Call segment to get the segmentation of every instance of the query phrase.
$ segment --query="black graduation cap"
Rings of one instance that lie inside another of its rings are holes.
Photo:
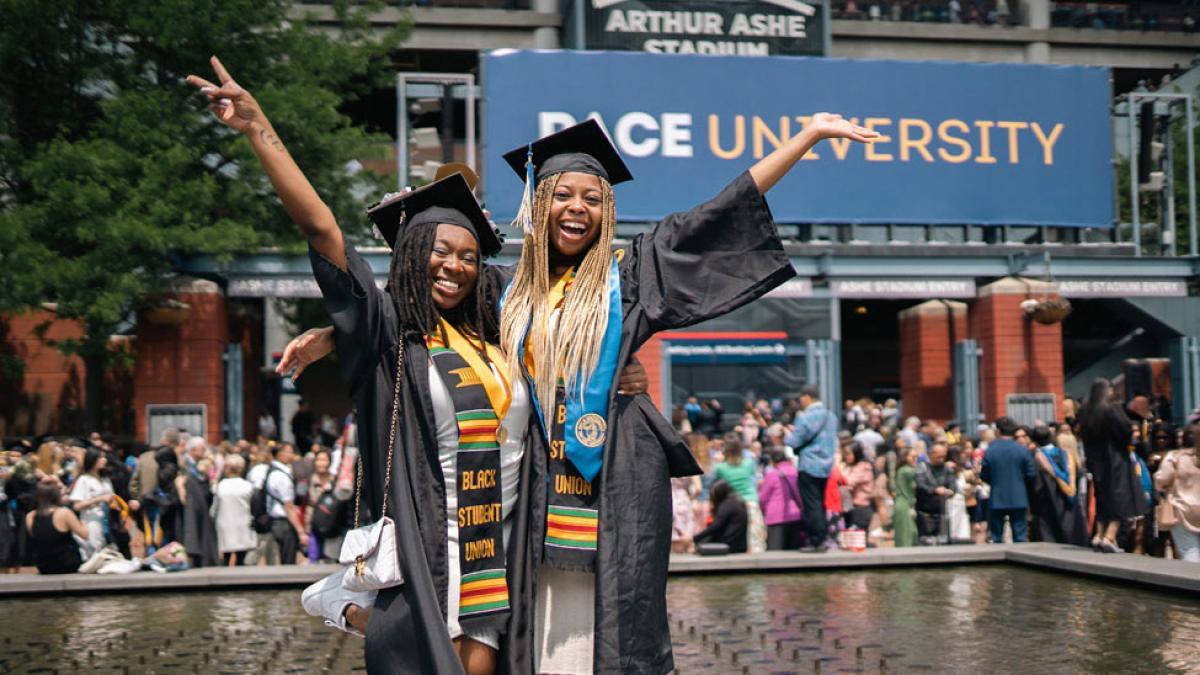
[[[526,179],[526,160],[531,150],[535,173],[535,183],[550,175],[567,172],[580,172],[602,177],[612,185],[632,180],[632,175],[608,137],[598,123],[593,118],[580,123],[513,150],[503,156],[522,181]]]
[[[368,208],[368,215],[375,224],[389,246],[393,248],[401,225],[415,225],[433,223],[445,223],[461,226],[474,232],[479,242],[481,255],[487,257],[497,254],[501,250],[502,240],[483,213],[465,177],[460,173],[455,173],[408,193],[388,198]]]

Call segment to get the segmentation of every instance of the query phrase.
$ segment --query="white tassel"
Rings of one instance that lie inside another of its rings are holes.
[[[533,213],[533,190],[534,176],[532,154],[532,144],[528,146],[526,165],[526,178],[519,209],[510,227],[521,229],[526,236],[534,234]]]

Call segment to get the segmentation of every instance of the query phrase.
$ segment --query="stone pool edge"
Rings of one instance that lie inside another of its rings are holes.
[[[1200,596],[1200,568],[1191,563],[1123,554],[1107,555],[1076,547],[1044,543],[973,546],[955,546],[870,549],[862,553],[834,552],[821,554],[782,552],[710,557],[677,554],[670,559],[671,575],[688,575],[889,568],[983,564],[1011,564]],[[117,576],[78,574],[57,576],[21,575],[0,575],[0,599],[27,596],[185,590],[300,588],[334,571],[336,565],[300,565],[246,568],[205,568],[165,574],[146,572]]]

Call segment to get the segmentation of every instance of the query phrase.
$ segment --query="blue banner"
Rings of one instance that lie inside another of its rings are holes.
[[[519,203],[521,182],[502,160],[501,153],[589,117],[598,118],[631,168],[635,181],[616,187],[617,215],[623,221],[655,221],[674,211],[686,210],[716,194],[721,187],[800,130],[813,112],[837,112],[883,135],[871,147],[844,140],[821,141],[767,196],[778,222],[969,224],[1111,227],[1113,223],[1112,133],[1109,116],[1110,91],[1108,70],[1094,67],[849,60],[820,58],[695,56],[616,52],[504,51],[484,55],[485,201],[497,221],[511,220]]]

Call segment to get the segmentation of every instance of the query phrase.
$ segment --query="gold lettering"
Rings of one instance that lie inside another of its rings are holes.
[[[806,116],[796,116],[795,119],[800,128],[806,127],[813,117],[805,115]],[[802,160],[819,160],[820,158],[814,147],[800,159]]]
[[[955,154],[950,153],[944,148],[938,148],[938,155],[944,161],[951,163],[963,163],[970,159],[972,150],[971,146],[965,139],[949,134],[949,129],[953,127],[964,133],[969,132],[969,127],[965,122],[955,119],[948,119],[938,124],[938,137],[945,143],[960,147],[962,152]]]
[[[564,424],[565,422],[566,414],[565,405],[559,405],[557,409],[556,422],[558,424]]]
[[[868,161],[894,161],[894,156],[890,154],[877,153],[876,148],[879,144],[892,142],[892,137],[881,134],[873,142],[865,144],[865,159]],[[893,121],[889,118],[867,118],[862,125],[868,129],[877,130],[876,127],[890,126]]]
[[[474,471],[468,470],[463,472],[462,477],[462,490],[468,490],[484,489],[496,487],[496,469],[487,469]]]
[[[550,443],[550,458],[553,460],[560,460],[564,458],[565,454],[565,441],[559,440],[552,440]]]
[[[974,125],[980,129],[980,151],[974,162],[984,164],[995,164],[997,161],[995,157],[990,154],[990,129],[996,124],[991,121],[983,121],[977,120]]]
[[[1007,121],[999,121],[996,123],[999,128],[1007,130],[1008,136],[1009,160],[1011,164],[1019,164],[1018,141],[1018,130],[1028,128],[1029,124],[1025,122]]]
[[[574,495],[591,496],[592,492],[592,487],[591,483],[578,476],[573,476],[555,475],[555,492],[564,495]]]
[[[1031,122],[1031,127],[1040,144],[1043,148],[1045,165],[1053,165],[1053,148],[1064,128],[1063,124],[1059,123],[1054,126],[1048,138],[1041,127],[1037,122]]]
[[[709,138],[710,148],[714,155],[722,159],[736,159],[743,154],[745,147],[745,119],[743,115],[735,116],[734,128],[735,142],[732,149],[727,151],[720,147],[720,119],[718,115],[709,114]]]
[[[782,143],[786,143],[790,135],[790,119],[785,116],[780,116],[780,132],[777,137],[774,132],[759,116],[753,116],[752,121],[752,127],[754,150],[754,157],[759,160],[765,156],[764,139],[768,140],[772,145],[776,150]]]
[[[832,147],[837,160],[843,160],[846,158],[850,146],[851,140],[846,138],[832,138],[827,140]],[[854,117],[849,119],[852,125],[858,125],[858,118]]]
[[[932,128],[925,120],[906,118],[900,120],[899,127],[900,160],[906,162],[910,160],[910,149],[916,149],[926,162],[934,162],[933,157],[926,147],[932,138]],[[912,138],[909,130],[914,128],[921,130],[920,138]]]
[[[480,505],[460,507],[458,511],[459,527],[462,528],[499,522],[502,517],[500,504],[487,504],[485,505]]]
[[[465,560],[470,561],[489,558],[495,556],[495,538],[488,538],[482,540],[465,542],[464,549],[464,556]]]

